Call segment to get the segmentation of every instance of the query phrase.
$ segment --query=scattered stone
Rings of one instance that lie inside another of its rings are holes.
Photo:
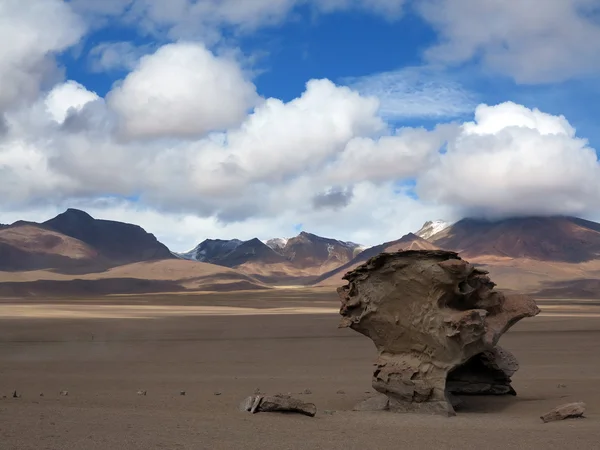
[[[60,395],[63,396],[68,396],[69,394],[69,392],[65,390],[61,391],[60,390]]]
[[[216,396],[218,396],[222,395],[222,393],[217,391],[218,392],[214,392],[215,397]]]
[[[147,391],[145,390],[139,390],[138,392],[137,390],[137,395],[141,395],[145,396],[147,395]]]
[[[186,395],[186,391],[180,391],[180,396],[185,396]]]
[[[40,393],[39,395],[40,397],[44,397],[44,393]]]
[[[14,391],[13,392],[12,397],[15,398],[21,398],[21,394],[19,394],[16,390]]]
[[[312,394],[312,391],[308,389],[305,389],[301,394],[305,395],[309,395]]]
[[[251,410],[254,400],[255,396],[249,396],[242,401],[239,407],[240,411],[244,411],[248,412]]]
[[[361,402],[354,406],[353,411],[384,411],[389,409],[389,399],[387,395],[382,394],[378,394],[378,395],[365,400]]]
[[[581,402],[576,402],[558,406],[544,415],[540,416],[541,420],[545,423],[573,418],[582,418],[585,411],[585,403]]]
[[[335,412],[336,411],[328,410],[324,410],[324,412],[323,410],[324,414],[329,415],[333,415]]]
[[[568,386],[565,384],[558,384],[557,387],[560,388],[565,388]]]
[[[521,319],[538,315],[539,309],[532,297],[494,291],[494,284],[484,271],[463,260],[454,252],[438,250],[409,250],[375,256],[343,277],[349,283],[337,289],[341,302],[341,328],[348,327],[372,339],[379,353],[372,380],[373,388],[389,398],[387,408],[392,411],[430,413],[450,416],[455,414],[448,393],[490,394],[497,395],[516,394],[510,384],[510,378],[519,367],[516,358],[509,352],[496,346],[499,339],[507,330]]]
[[[345,394],[345,391],[343,390],[339,390],[335,393],[340,394]]]
[[[256,413],[259,406],[261,402],[263,397],[259,395],[256,395],[254,399],[251,406],[250,411],[252,414]]]
[[[314,417],[316,414],[316,406],[311,403],[306,403],[290,396],[278,394],[274,396],[268,396],[256,395],[250,396],[243,400],[240,406],[240,410],[252,413],[263,412],[294,412]]]

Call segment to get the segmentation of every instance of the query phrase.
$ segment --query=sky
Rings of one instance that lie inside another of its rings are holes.
[[[426,220],[568,214],[600,221],[600,126],[600,0],[585,0],[312,0],[0,0],[0,224],[22,220],[45,221],[69,207],[83,209],[95,217],[139,224],[175,251],[187,251],[206,238],[239,239],[289,237],[303,231],[372,246],[417,230]]]

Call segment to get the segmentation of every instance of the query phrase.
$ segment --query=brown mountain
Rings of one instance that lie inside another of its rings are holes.
[[[590,288],[600,276],[600,224],[573,217],[557,216],[553,217],[537,217],[513,218],[496,221],[464,219],[428,239],[438,247],[459,252],[461,256],[489,271],[493,280],[501,288],[523,291],[546,297],[555,296],[578,298],[594,296],[600,298],[600,293]]]
[[[214,259],[210,262],[228,267],[238,267],[248,263],[260,262],[265,265],[269,265],[286,263],[287,259],[280,254],[274,251],[259,239],[255,238],[248,241],[243,242],[237,246],[231,251]]]
[[[325,238],[306,232],[302,232],[296,237],[289,239],[283,247],[277,250],[283,255],[296,267],[300,269],[311,270],[317,275],[333,269],[348,262],[353,259],[361,248],[358,244]]]
[[[72,269],[85,267],[90,269],[99,266],[103,266],[107,263],[94,248],[79,240],[48,229],[40,225],[23,222],[17,222],[16,224],[0,229],[0,270],[6,271],[32,270],[53,268]]]
[[[351,260],[360,249],[358,244],[325,238],[310,233],[302,232],[296,237],[287,240],[279,239],[270,240],[266,244],[256,238],[245,242],[237,240],[205,240],[192,250],[178,255],[182,258],[206,262],[236,269],[242,272],[256,277],[263,281],[278,284],[300,284],[310,282],[317,276]]]
[[[456,251],[466,258],[473,257],[489,256],[515,258],[524,258],[543,261],[553,261],[569,263],[578,263],[600,259],[600,224],[572,217],[529,217],[527,218],[513,218],[493,222],[473,219],[464,219],[434,235],[429,240],[439,247]]]
[[[410,233],[397,240],[388,242],[367,249],[361,252],[350,261],[322,275],[316,279],[315,284],[322,285],[341,285],[345,283],[342,279],[344,274],[373,257],[383,252],[395,252],[403,250],[432,250],[439,249],[439,247],[412,233]]]
[[[113,266],[143,261],[175,258],[166,246],[158,241],[155,236],[147,232],[139,226],[115,221],[95,219],[85,212],[75,209],[68,209],[67,211],[43,223],[43,226],[83,242],[97,250],[100,255],[110,262]]]

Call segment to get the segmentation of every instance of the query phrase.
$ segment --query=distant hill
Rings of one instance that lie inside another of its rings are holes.
[[[513,218],[495,221],[472,219],[464,219],[430,237],[429,241],[441,248],[459,252],[460,256],[488,271],[498,288],[525,292],[544,297],[600,298],[600,292],[596,292],[592,287],[597,285],[596,279],[600,278],[600,224],[574,217],[557,216],[553,217],[535,217]]]
[[[438,247],[457,251],[465,258],[486,256],[531,259],[541,261],[552,261],[570,263],[579,263],[600,258],[600,224],[572,217],[529,217],[525,218],[514,218],[497,221],[490,221],[471,219],[464,219],[432,236],[429,240]]]
[[[7,271],[31,270],[57,268],[66,269],[76,269],[85,268],[90,270],[97,267],[104,267],[108,263],[99,254],[97,250],[83,242],[76,239],[35,224],[21,222],[11,226],[7,226],[0,229],[0,270]]]
[[[347,242],[329,238],[325,238],[306,232],[301,232],[298,236],[288,239],[283,247],[277,250],[284,256],[296,267],[303,269],[313,269],[316,274],[320,274],[346,263],[352,259],[365,248],[353,242]]]
[[[288,239],[275,238],[264,243],[256,238],[245,242],[237,240],[205,240],[192,250],[178,255],[183,258],[199,260],[232,268],[257,277],[262,280],[274,283],[285,282],[304,283],[323,273],[349,261],[363,248],[359,244],[326,238],[302,231],[298,236]]]
[[[102,272],[79,275],[74,279],[71,275],[42,270],[21,272],[1,273],[0,296],[34,296],[47,295],[70,296],[95,296],[115,294],[135,294],[165,292],[217,291],[222,292],[244,290],[269,289],[268,287],[255,279],[231,269],[210,264],[173,259],[167,260],[140,262],[116,267]]]
[[[236,239],[231,240],[211,239],[207,239],[199,244],[193,249],[187,252],[175,254],[183,259],[202,262],[212,262],[226,255],[231,252],[237,247],[243,243],[243,241]]]
[[[115,221],[96,219],[85,212],[75,209],[68,209],[67,211],[43,223],[44,226],[85,243],[97,250],[99,254],[114,265],[119,265],[142,261],[166,259],[175,258],[166,246],[158,241],[155,236],[147,232],[139,226]]]
[[[440,248],[435,245],[420,237],[412,233],[410,233],[397,240],[388,242],[366,249],[360,253],[350,261],[322,275],[315,280],[315,284],[322,285],[341,285],[345,283],[342,279],[345,273],[364,263],[369,259],[383,252],[395,252],[403,250],[435,250]]]

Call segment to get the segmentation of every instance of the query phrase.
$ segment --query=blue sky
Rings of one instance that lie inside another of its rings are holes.
[[[600,101],[600,25],[597,0],[506,2],[470,0],[210,0],[32,0],[28,2],[5,0],[0,18],[0,39],[15,44],[0,53],[0,162],[4,182],[1,187],[0,223],[18,219],[42,220],[70,206],[85,209],[95,216],[142,224],[176,250],[187,250],[205,238],[266,238],[296,234],[299,229],[369,245],[396,238],[431,219],[457,220],[466,215],[490,216],[572,214],[600,220],[600,166],[598,162]]]

